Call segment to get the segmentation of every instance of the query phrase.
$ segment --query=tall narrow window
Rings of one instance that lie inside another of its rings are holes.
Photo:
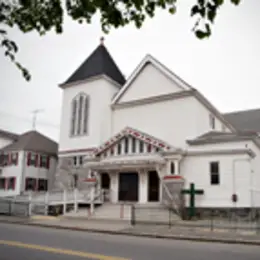
[[[77,156],[74,156],[73,159],[73,165],[76,166],[77,166],[78,163]]]
[[[175,164],[176,163],[172,162],[170,164],[170,172],[173,176],[175,173]]]
[[[77,100],[73,100],[72,103],[72,108],[71,123],[71,134],[72,136],[75,135],[76,124],[76,120],[77,104]]]
[[[78,114],[77,130],[77,134],[80,135],[82,132],[82,115],[83,105],[83,101],[84,97],[82,95],[79,97],[79,101]]]
[[[79,156],[79,165],[83,165],[83,156]]]
[[[136,151],[136,139],[134,138],[132,138],[132,153],[135,153]]]
[[[126,136],[125,140],[125,144],[124,148],[125,152],[124,150],[125,154],[128,154],[128,142],[129,144],[128,139]]]
[[[212,128],[214,131],[215,127],[215,118],[211,113],[209,117],[210,123],[211,130]]]
[[[144,143],[141,141],[139,141],[139,152],[142,153],[144,152]]]
[[[211,185],[216,185],[220,184],[219,168],[219,162],[210,162],[210,177]]]
[[[118,143],[117,148],[117,154],[120,155],[121,154],[121,150],[122,148],[121,143]]]
[[[84,109],[84,113],[83,128],[83,133],[86,134],[87,134],[88,130],[88,125],[89,109],[89,99],[87,96],[85,99]]]
[[[72,102],[71,115],[71,136],[76,136],[80,135],[87,134],[88,130],[88,126],[89,108],[89,99],[87,95],[83,93],[75,97]]]

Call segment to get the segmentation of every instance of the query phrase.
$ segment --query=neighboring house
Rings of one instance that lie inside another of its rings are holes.
[[[237,111],[233,112],[224,114],[224,117],[239,131],[256,132],[260,133],[260,109],[249,109],[251,110]]]
[[[57,143],[36,131],[29,131],[17,137],[12,143],[8,144],[0,149],[0,196],[14,196],[20,194],[25,191],[45,191],[52,188],[53,185],[57,162],[57,153],[58,147]]]
[[[95,50],[60,88],[63,90],[61,127],[60,129],[59,158],[73,158],[74,165],[85,166],[85,177],[96,176],[100,180],[102,188],[109,189],[111,201],[115,203],[119,202],[130,201],[138,203],[164,202],[164,188],[174,194],[174,184],[182,180],[187,189],[194,182],[195,187],[204,191],[204,195],[196,195],[196,204],[200,209],[217,208],[245,208],[260,207],[260,192],[254,191],[260,188],[260,141],[256,133],[238,131],[236,123],[232,121],[228,115],[221,114],[199,91],[192,87],[168,69],[151,55],[146,56],[126,81],[102,42]]]
[[[2,130],[0,128],[0,149],[5,146],[17,140],[19,136],[19,135],[12,133],[8,131]]]

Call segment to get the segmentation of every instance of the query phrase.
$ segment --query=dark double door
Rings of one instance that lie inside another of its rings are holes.
[[[155,202],[159,201],[160,195],[160,180],[156,171],[149,171],[148,174],[148,201],[151,202]]]
[[[139,199],[139,180],[138,173],[134,172],[128,172],[126,173],[119,173],[119,189],[118,200],[121,201],[126,201],[137,202]]]

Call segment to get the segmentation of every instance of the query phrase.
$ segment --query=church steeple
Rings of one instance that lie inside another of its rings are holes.
[[[101,37],[99,46],[95,49],[92,53],[79,67],[62,85],[84,80],[91,78],[96,76],[105,75],[110,78],[116,82],[121,86],[125,83],[125,79],[123,75],[113,59],[104,45],[104,37]]]

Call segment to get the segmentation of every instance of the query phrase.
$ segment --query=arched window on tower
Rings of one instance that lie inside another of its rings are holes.
[[[82,95],[80,95],[78,102],[79,106],[78,107],[78,120],[77,124],[78,122],[77,129],[77,135],[80,135],[82,131],[82,120],[83,122],[82,118],[83,120],[82,116],[83,104],[84,96]]]
[[[84,108],[84,113],[83,128],[83,133],[86,134],[88,133],[88,126],[89,110],[89,100],[88,96],[85,97]]]
[[[89,98],[86,94],[82,93],[81,93],[75,97],[72,101],[71,116],[71,136],[87,135],[88,131],[89,103]]]
[[[71,133],[70,131],[71,136],[74,136],[75,134],[76,125],[76,121],[77,105],[77,100],[74,99],[72,102],[71,117]]]

